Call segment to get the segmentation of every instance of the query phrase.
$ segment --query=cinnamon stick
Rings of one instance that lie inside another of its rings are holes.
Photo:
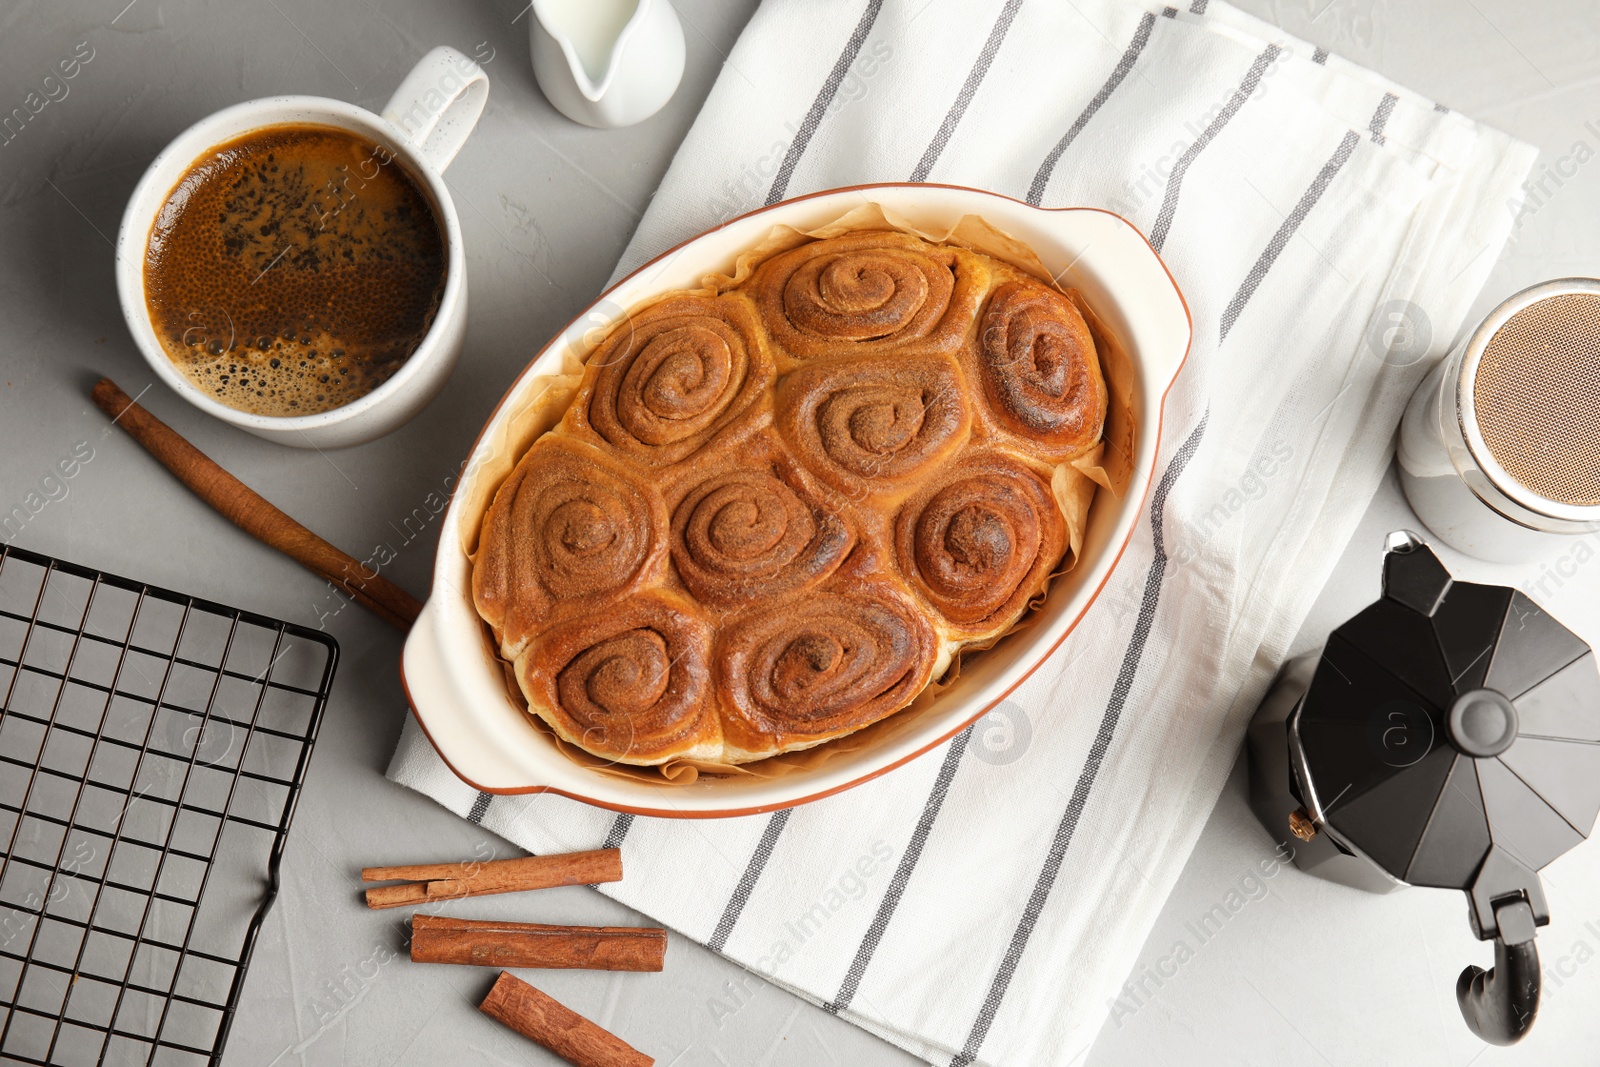
[[[412,917],[410,957],[413,962],[462,964],[480,966],[654,972],[663,970],[667,931],[658,928],[561,926],[527,923],[471,920],[418,913]]]
[[[422,608],[414,597],[352,557],[310,531],[249,488],[164,423],[137,404],[109,378],[103,378],[92,389],[92,400],[198,497],[252,537],[281,552],[338,587],[358,603],[402,631],[409,630]]]
[[[480,1007],[481,1011],[578,1067],[651,1067],[655,1060],[633,1048],[614,1035],[530,985],[503,971]]]
[[[362,881],[413,880],[401,885],[376,887],[365,891],[368,908],[378,909],[473,896],[622,880],[621,849],[610,849],[494,861],[363,868]]]

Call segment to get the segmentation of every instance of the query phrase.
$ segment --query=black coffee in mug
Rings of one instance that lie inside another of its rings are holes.
[[[263,127],[220,145],[192,164],[168,196],[151,229],[143,269],[150,320],[168,358],[196,385],[230,408],[267,416],[297,416],[333,410],[366,395],[391,377],[418,347],[432,326],[445,285],[448,255],[444,235],[424,190],[389,149],[335,126],[286,124]]]

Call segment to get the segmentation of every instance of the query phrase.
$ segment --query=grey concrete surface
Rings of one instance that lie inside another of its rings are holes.
[[[522,0],[133,0],[17,0],[0,7],[0,113],[9,111],[82,44],[94,50],[68,88],[0,147],[0,511],[25,496],[60,457],[87,441],[94,458],[16,537],[16,544],[313,626],[339,603],[318,580],[233,530],[189,495],[88,403],[88,386],[108,373],[227,468],[335,543],[362,556],[384,542],[396,551],[391,577],[420,594],[426,589],[437,530],[408,538],[399,523],[455,469],[488,411],[526,359],[600,290],[756,0],[678,0],[690,49],[685,83],[666,111],[629,131],[591,131],[560,118],[539,94],[529,67]],[[468,242],[471,310],[465,357],[442,396],[408,427],[372,445],[325,455],[268,445],[201,415],[155,382],[126,335],[113,286],[113,242],[124,202],[148,161],[182,128],[228,103],[286,91],[336,96],[377,110],[414,61],[439,42],[480,56],[494,86],[485,118],[448,173]],[[293,1064],[556,1063],[472,1010],[492,977],[471,969],[388,962],[402,937],[399,919],[361,907],[356,876],[362,865],[475,853],[489,835],[381,778],[402,722],[397,633],[351,607],[326,619],[344,660],[289,847],[283,895],[262,935],[225,1062],[230,1065]],[[1542,1048],[1483,1053],[1454,1018],[1449,988],[1460,965],[1487,958],[1466,933],[1458,900],[1416,891],[1375,904],[1287,872],[1153,998],[1109,1022],[1087,1063],[1265,1063],[1577,1063],[1600,1042],[1600,1024],[1586,1008],[1600,992],[1600,968],[1574,967],[1541,1024]],[[1600,184],[1585,164],[1600,140],[1585,122],[1600,118],[1600,17],[1588,0],[1245,0],[1245,9],[1539,145],[1553,162],[1584,141],[1590,152],[1526,220],[1479,303],[1485,308],[1517,287],[1548,276],[1597,272]],[[760,986],[731,1014],[712,1007],[744,972],[706,950],[674,938],[663,976],[551,973],[543,988],[672,1065],[910,1065],[908,1055],[772,987]],[[1145,951],[1153,965],[1190,917],[1217,901],[1271,845],[1249,817],[1235,776]],[[1392,483],[1385,486],[1304,635],[1308,645],[1376,590],[1369,537],[1410,518]],[[1600,916],[1600,849],[1588,849],[1552,868],[1552,899],[1568,918],[1545,934],[1553,958],[1574,959],[1584,919]],[[539,907],[551,922],[626,924],[643,918],[583,888],[550,891]],[[1600,573],[1583,572],[1560,588],[1561,603],[1595,602]],[[502,897],[464,903],[463,915],[511,915]]]

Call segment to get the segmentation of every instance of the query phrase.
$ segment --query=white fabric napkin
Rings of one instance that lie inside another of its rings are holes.
[[[456,780],[409,724],[389,775],[536,853],[621,844],[630,878],[601,890],[935,1064],[1069,1065],[1093,1043],[1216,799],[1251,714],[1380,480],[1405,398],[1455,333],[1508,235],[1520,183],[1535,157],[1531,149],[1220,3],[1194,0],[1187,11],[1118,0],[934,2],[930,0],[771,0],[750,20],[618,268],[619,275],[685,238],[762,204],[830,186],[908,179],[976,186],[1048,206],[1089,204],[1120,212],[1151,237],[1183,289],[1194,317],[1194,349],[1167,403],[1157,483],[1136,536],[1098,601],[1067,643],[1002,706],[944,748],[846,794],[773,815],[697,823],[618,816],[554,796],[488,798]]]

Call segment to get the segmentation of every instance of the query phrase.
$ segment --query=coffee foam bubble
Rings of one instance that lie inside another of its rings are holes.
[[[328,411],[359,398],[389,379],[422,342],[437,312],[447,272],[443,237],[426,195],[388,150],[332,127],[280,126],[257,131],[220,147],[195,164],[170,194],[151,233],[145,267],[147,301],[153,325],[169,358],[195,384],[229,407],[263,415],[286,416]]]

